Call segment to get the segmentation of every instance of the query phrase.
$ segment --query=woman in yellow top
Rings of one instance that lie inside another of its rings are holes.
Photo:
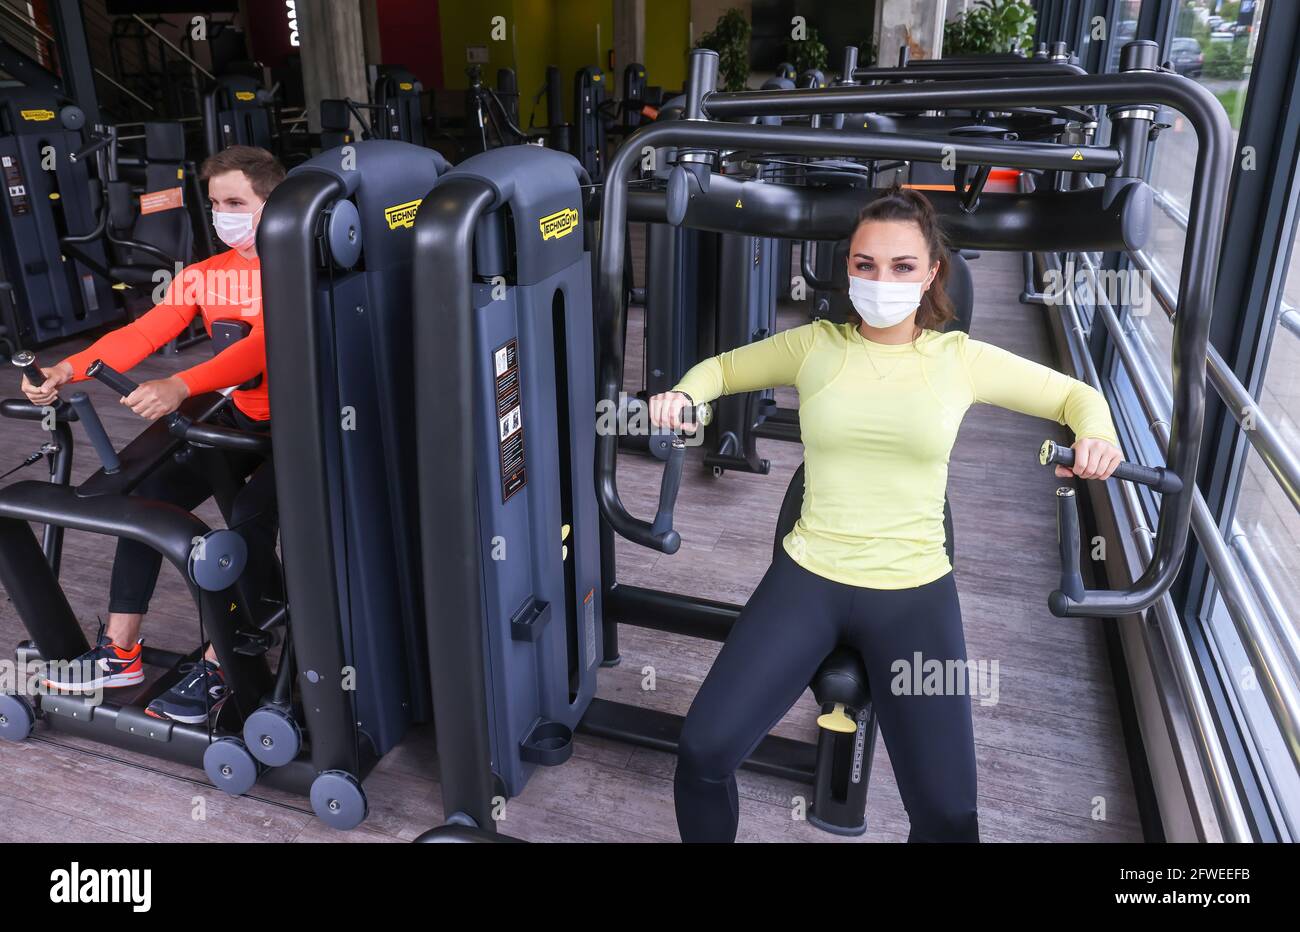
[[[679,427],[684,406],[784,384],[798,387],[806,480],[801,516],[737,621],[689,710],[681,735],[675,783],[676,816],[683,841],[734,841],[739,817],[734,770],[801,695],[821,662],[840,643],[857,649],[865,662],[878,719],[915,841],[978,841],[975,754],[966,678],[909,696],[913,665],[939,661],[942,670],[965,670],[966,655],[957,590],[945,549],[943,513],[949,456],[965,411],[978,401],[1070,425],[1076,437],[1074,469],[1056,468],[1057,476],[1106,479],[1122,459],[1107,403],[1093,387],[959,332],[940,332],[954,314],[945,290],[948,252],[932,205],[915,191],[895,188],[863,209],[849,245],[849,294],[859,320],[841,326],[820,320],[704,361],[691,369],[673,390],[651,398],[651,417],[657,425]]]

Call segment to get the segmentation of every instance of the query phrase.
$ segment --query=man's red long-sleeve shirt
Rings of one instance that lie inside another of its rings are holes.
[[[199,312],[210,336],[214,320],[229,319],[248,321],[252,328],[249,335],[208,360],[177,374],[193,394],[239,385],[262,374],[261,383],[255,388],[233,392],[233,402],[245,415],[256,420],[266,420],[270,416],[260,281],[260,259],[247,259],[232,249],[188,266],[170,283],[163,301],[131,323],[109,333],[84,350],[64,360],[73,368],[75,382],[86,378],[85,369],[98,358],[119,371],[128,371],[181,333]]]

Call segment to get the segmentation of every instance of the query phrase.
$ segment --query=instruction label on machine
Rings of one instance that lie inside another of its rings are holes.
[[[526,477],[519,374],[517,351],[517,340],[513,339],[493,351],[493,369],[495,378],[496,415],[498,422],[498,435],[502,490],[502,503],[506,502],[526,484]]]
[[[0,165],[2,165],[4,180],[12,212],[16,215],[24,215],[31,212],[31,205],[27,190],[24,183],[20,166],[16,158],[7,155],[0,158]]]

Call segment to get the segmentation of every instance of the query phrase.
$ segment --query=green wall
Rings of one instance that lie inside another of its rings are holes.
[[[482,66],[485,83],[494,87],[497,68],[514,66],[510,42],[491,41],[492,17],[498,15],[506,16],[508,24],[513,21],[516,0],[499,0],[490,6],[456,0],[449,2],[445,0],[439,6],[439,18],[444,53],[443,58],[444,87],[453,88],[468,88],[466,50],[470,46],[487,46],[490,61]]]
[[[439,6],[444,55],[444,79],[448,88],[466,88],[465,49],[471,45],[487,45],[491,62],[484,68],[485,82],[494,87],[498,67],[515,67],[520,87],[522,127],[527,128],[531,114],[537,126],[545,125],[544,104],[533,108],[532,99],[544,83],[546,66],[554,64],[562,70],[566,120],[572,120],[573,77],[579,69],[594,64],[608,72],[613,45],[613,0],[497,0],[490,7],[472,2],[444,0]],[[645,61],[649,83],[680,91],[685,79],[691,0],[647,0],[646,11]],[[507,16],[509,38],[504,42],[490,41],[491,16]],[[612,97],[621,93],[621,74],[626,62],[615,62],[614,73],[606,75]]]
[[[646,65],[648,83],[670,90],[681,90],[685,84],[690,21],[690,0],[647,0],[644,65]]]
[[[573,121],[572,104],[574,75],[583,68],[594,65],[606,72],[604,79],[614,90],[606,89],[607,97],[619,94],[621,76],[609,74],[609,58],[613,45],[613,0],[552,0],[551,6],[557,26],[551,51],[551,63],[559,66],[564,77],[566,121]],[[599,26],[599,47],[596,39]],[[620,72],[624,62],[617,66]]]

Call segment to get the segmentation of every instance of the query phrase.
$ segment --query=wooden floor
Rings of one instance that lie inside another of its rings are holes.
[[[1138,815],[1101,631],[1086,620],[1055,620],[1044,604],[1056,578],[1053,478],[1034,458],[1043,437],[1070,438],[1056,425],[980,405],[968,413],[952,456],[949,488],[956,529],[956,568],[970,658],[999,664],[999,698],[995,704],[974,703],[981,835],[985,841],[1141,841]],[[360,829],[344,834],[319,826],[305,800],[258,787],[251,796],[233,799],[209,786],[202,773],[38,729],[34,738],[20,745],[0,741],[0,842],[71,838],[88,841],[405,841],[441,820],[436,757],[428,728],[412,733],[365,781],[371,815]],[[760,452],[773,463],[768,477],[728,474],[718,480],[689,464],[676,517],[684,546],[673,556],[658,555],[619,540],[619,579],[733,603],[745,601],[767,568],[778,505],[802,454],[800,446],[760,440]],[[671,841],[677,839],[672,802],[673,757],[580,735],[571,762],[536,774],[522,795],[509,803],[502,831],[531,841]],[[599,695],[684,714],[717,652],[716,643],[623,628],[621,666],[603,672]],[[1020,257],[987,252],[972,264],[977,298],[972,335],[1033,359],[1050,361],[1041,308],[1019,305]],[[741,841],[844,841],[791,818],[792,798],[808,792],[804,786],[741,771]],[[68,532],[62,576],[72,605],[90,633],[104,610],[112,550],[104,537]],[[152,646],[188,651],[199,638],[191,604],[178,576],[167,566],[144,633]],[[902,841],[908,825],[882,741],[877,748],[868,804],[868,833],[858,841]],[[621,458],[620,489],[633,514],[652,515],[660,467],[638,456]],[[0,472],[40,444],[41,434],[34,424],[1,421]],[[139,422],[95,384],[89,388],[118,445],[139,431]],[[775,731],[786,736],[812,740],[816,708],[807,693]],[[0,605],[0,641],[5,655],[25,633],[7,597]],[[201,345],[179,359],[154,357],[136,371],[153,378],[206,356]],[[639,387],[640,321],[634,314],[629,333],[628,386]],[[92,472],[90,450],[81,449],[74,482]],[[656,691],[640,689],[647,665],[656,671]],[[83,340],[42,354],[46,359],[85,345]],[[784,406],[798,403],[792,392],[778,398]],[[220,523],[210,503],[200,514]],[[1093,818],[1103,799],[1105,820]],[[791,311],[786,325],[803,322]],[[23,479],[44,473],[37,465]]]

